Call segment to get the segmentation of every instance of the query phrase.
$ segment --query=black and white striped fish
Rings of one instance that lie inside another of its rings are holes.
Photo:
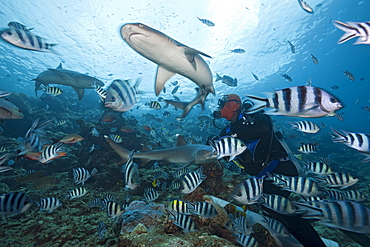
[[[1,33],[2,38],[9,43],[13,45],[24,49],[31,50],[46,52],[53,52],[55,53],[52,49],[55,44],[51,44],[45,43],[43,39],[41,37],[37,36],[32,33],[31,32],[20,29],[7,29]]]
[[[73,180],[76,184],[80,184],[84,185],[84,182],[88,180],[92,175],[88,170],[82,167],[78,167],[80,168],[73,168]]]
[[[173,191],[179,190],[181,188],[181,184],[180,181],[173,180],[170,185],[169,189]]]
[[[102,200],[99,198],[95,198],[95,199],[88,203],[89,207],[102,207]]]
[[[105,223],[103,221],[99,221],[98,228],[97,227],[97,232],[96,234],[98,235],[99,239],[103,240],[104,238],[104,233],[107,231]]]
[[[271,194],[265,194],[267,195],[263,195],[264,203],[264,205],[272,210],[281,214],[295,214],[297,210],[297,209],[291,201],[284,197],[279,195]]]
[[[219,213],[215,210],[217,209],[210,203],[206,202],[197,202],[194,204],[192,204],[193,208],[189,210],[191,211],[191,213],[202,216],[202,217],[207,218],[211,218],[217,215]]]
[[[302,215],[302,218],[309,219],[319,219],[319,223],[327,226],[364,234],[370,234],[370,209],[361,204],[357,202],[349,201],[316,201],[311,203],[307,202],[296,202],[294,203],[307,212]]]
[[[240,234],[236,234],[236,241],[243,246],[250,247],[257,247],[259,246],[257,240],[251,235]]]
[[[191,215],[190,209],[193,206],[183,201],[179,200],[174,200],[170,202],[168,206],[169,211],[174,212],[178,212],[176,213]]]
[[[239,217],[235,218],[232,222],[232,228],[234,232],[247,235],[250,235],[252,231],[253,227],[253,226],[255,223],[252,218],[253,217],[246,216],[244,217]]]
[[[26,194],[22,192],[13,192],[0,196],[0,214],[5,214],[10,217],[19,214],[23,213],[31,207],[33,203],[31,198]]]
[[[45,92],[47,94],[55,96],[60,95],[64,92],[59,88],[57,87],[46,86],[42,84],[41,83],[41,87]]]
[[[55,198],[45,198],[41,199],[40,203],[37,203],[40,208],[40,211],[48,211],[49,213],[61,206],[62,204],[59,199]]]
[[[341,44],[353,38],[358,37],[359,37],[355,43],[353,44],[370,44],[370,22],[349,22],[343,23],[339,21],[334,21],[334,25],[338,28],[346,32],[345,33],[338,41],[338,44]]]
[[[110,86],[108,87],[104,105],[106,107],[119,112],[125,112],[133,108],[137,102],[136,96],[139,92],[138,87],[141,81],[140,77],[136,82],[134,86],[131,85],[129,80],[114,80]]]
[[[214,26],[216,25],[211,21],[206,19],[202,19],[198,17],[197,17],[199,20],[200,21],[204,24],[211,27]]]
[[[0,173],[8,171],[14,169],[12,167],[8,166],[0,166]]]
[[[29,31],[33,29],[34,28],[28,28],[24,25],[20,23],[16,22],[9,22],[8,24],[9,28],[14,29],[18,29],[26,31]]]
[[[162,108],[159,102],[155,101],[151,101],[147,103],[145,103],[145,105],[150,107],[152,109],[158,110]]]
[[[279,221],[269,217],[265,216],[264,217],[267,223],[267,227],[274,233],[280,236],[285,237],[289,237],[290,233],[288,229],[280,222]]]
[[[285,183],[283,184],[278,184],[278,186],[280,186],[285,190],[290,191],[303,196],[318,196],[323,194],[323,192],[320,188],[318,184],[314,179],[307,177],[298,177],[300,176],[293,177],[283,176],[285,177],[281,180]]]
[[[172,215],[173,216],[169,218],[174,220],[173,224],[183,229],[183,232],[187,233],[188,232],[194,232],[198,230],[198,227],[193,219],[189,215],[181,214],[174,212],[176,213],[171,213]]]
[[[314,161],[312,162],[307,163],[309,164],[304,163],[304,164],[308,170],[308,172],[320,175],[328,174],[333,173],[333,171],[331,167],[327,164],[323,162],[319,161]]]
[[[57,127],[58,126],[66,124],[66,120],[61,119],[59,121],[58,119],[55,123]]]
[[[122,209],[121,205],[113,201],[103,201],[103,206],[106,211],[108,217],[110,217],[114,219],[119,217],[124,213],[124,209]]]
[[[238,202],[244,204],[253,204],[257,202],[261,197],[262,196],[263,184],[263,179],[258,178],[254,177],[251,177],[238,184],[232,194],[232,198]]]
[[[333,96],[324,90],[316,87],[304,86],[299,86],[282,89],[272,92],[272,96],[269,98],[265,98],[254,96],[247,96],[250,98],[264,102],[266,104],[247,111],[249,113],[253,113],[265,108],[272,108],[264,114],[301,117],[314,118],[326,116],[334,116],[336,110],[342,109],[342,104]]]
[[[179,170],[177,170],[172,173],[172,177],[175,178],[177,178],[183,175],[184,174],[191,172],[190,168],[186,167],[184,168],[183,168]]]
[[[180,188],[180,192],[184,194],[189,194],[193,192],[203,181],[206,177],[207,176],[203,175],[203,167],[201,166],[198,170],[189,172],[189,173],[183,175],[179,178],[180,180],[181,187]]]
[[[328,199],[333,200],[345,200],[344,195],[341,191],[333,190],[326,190],[325,193],[326,194]]]
[[[362,133],[356,133],[352,132],[342,131],[342,133],[332,128],[333,134],[331,134],[332,136],[332,141],[336,143],[343,143],[347,146],[349,147],[357,150],[366,156],[364,160],[361,162],[369,162],[370,160],[370,135]]]
[[[62,142],[58,143],[48,146],[42,151],[38,160],[42,163],[48,163],[52,160],[62,156],[65,156],[66,154],[66,153],[60,150],[60,149],[63,144]]]
[[[359,180],[358,178],[354,178],[353,176],[348,173],[336,172],[333,173],[325,175],[327,176],[321,177],[317,177],[317,179],[320,179],[326,182],[328,187],[339,187],[340,189],[344,189],[349,187],[357,183]]]
[[[138,167],[133,161],[132,157],[130,157],[126,164],[122,166],[122,173],[124,173],[124,177],[125,187],[127,189],[134,190],[138,187],[140,186],[140,179],[139,174]]]
[[[106,98],[107,94],[107,90],[105,88],[98,86],[100,85],[95,84],[94,87],[95,92],[99,95],[100,99],[100,100],[104,102]]]
[[[356,201],[359,202],[366,201],[367,199],[367,198],[364,194],[357,190],[345,190],[347,191],[343,191],[342,193],[344,197],[344,200]]]
[[[122,137],[118,135],[110,134],[110,136],[109,136],[111,140],[115,142],[116,143],[122,143],[123,142],[123,138]]]
[[[307,133],[316,133],[321,130],[320,129],[319,126],[314,123],[310,121],[300,121],[296,122],[291,122],[293,130],[294,129],[296,129],[302,132]]]
[[[221,158],[226,156],[230,156],[229,161],[231,161],[238,155],[244,152],[247,148],[247,146],[239,139],[229,136],[224,136],[217,140],[212,143],[213,142],[210,142],[213,147],[214,147],[216,151],[218,156],[217,159],[221,159]]]
[[[298,152],[299,150],[302,154],[303,153],[307,154],[316,153],[317,147],[317,145],[313,144],[303,144],[298,148]]]
[[[145,199],[148,203],[155,200],[159,197],[159,192],[152,188],[147,188],[144,193],[144,197]]]
[[[69,192],[67,196],[68,198],[69,196],[70,200],[77,198],[79,198],[83,196],[88,192],[86,188],[82,187],[77,187],[79,188],[76,188],[70,191]]]

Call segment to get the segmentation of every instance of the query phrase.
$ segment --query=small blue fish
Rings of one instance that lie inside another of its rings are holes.
[[[197,17],[202,23],[206,25],[211,27],[214,26],[216,25],[211,21],[206,19],[202,19],[198,17]]]
[[[240,48],[235,49],[231,50],[232,53],[245,53],[245,50]]]

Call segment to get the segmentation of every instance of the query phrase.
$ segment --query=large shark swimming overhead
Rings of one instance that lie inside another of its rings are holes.
[[[182,117],[185,117],[192,107],[197,104],[203,102],[209,93],[215,93],[213,82],[212,74],[208,65],[200,55],[210,57],[209,55],[189,47],[171,38],[159,31],[140,23],[129,23],[121,26],[121,36],[132,48],[140,54],[158,65],[155,84],[155,92],[157,97],[165,85],[166,81],[176,74],[176,73],[186,77],[196,83],[200,89],[196,98],[190,102],[175,106],[183,109],[184,111]],[[202,100],[199,100],[199,92],[202,92]]]
[[[35,82],[35,92],[37,97],[37,90],[41,90],[41,84],[46,86],[49,84],[56,84],[70,86],[76,91],[80,101],[83,97],[84,93],[84,89],[92,89],[98,86],[103,87],[104,83],[98,79],[81,73],[69,70],[63,69],[61,63],[56,69],[49,69],[39,74],[37,78],[32,80],[36,81]]]

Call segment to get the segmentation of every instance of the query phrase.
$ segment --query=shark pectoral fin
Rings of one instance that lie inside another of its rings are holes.
[[[198,50],[185,46],[184,47],[185,52],[184,50],[184,52],[186,56],[191,55],[193,56],[191,57],[193,57],[199,54],[200,55],[210,58],[213,58],[207,54],[204,53]],[[189,61],[191,61],[190,59]]]
[[[49,69],[51,68],[47,69],[55,73],[63,80],[68,81],[66,80],[70,81],[74,80],[73,78],[62,71],[61,71],[58,69]]]
[[[81,100],[83,98],[84,94],[84,89],[82,88],[71,87],[77,92],[79,100]]]
[[[159,94],[163,89],[165,84],[170,78],[176,74],[176,73],[169,71],[163,67],[162,66],[158,66],[157,71],[155,85],[155,92],[157,97]]]

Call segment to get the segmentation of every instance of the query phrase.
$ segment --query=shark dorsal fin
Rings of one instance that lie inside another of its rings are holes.
[[[62,67],[62,63],[60,63],[58,67],[55,69],[64,69]]]
[[[187,145],[187,144],[184,139],[183,136],[178,134],[177,137],[177,142],[176,146],[182,146]]]

